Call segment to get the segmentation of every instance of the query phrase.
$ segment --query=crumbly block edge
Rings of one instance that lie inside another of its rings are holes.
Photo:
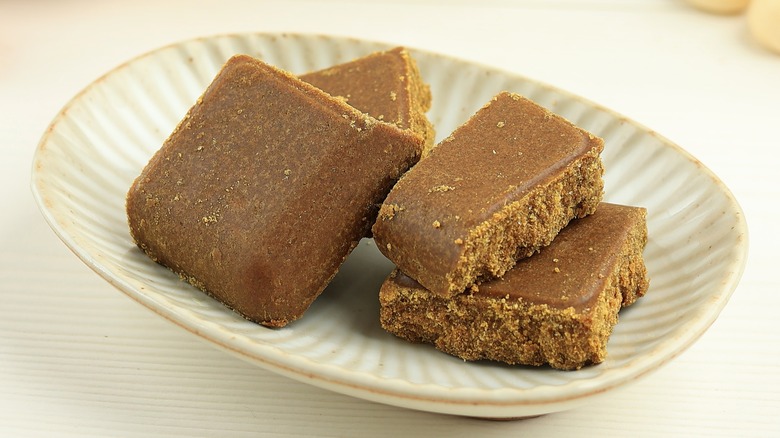
[[[406,76],[408,80],[409,100],[410,98],[409,107],[411,111],[410,129],[422,136],[425,141],[422,153],[422,158],[426,157],[429,152],[434,148],[435,128],[426,115],[432,104],[432,96],[429,85],[425,83],[419,70],[417,63],[408,51],[404,48],[400,48],[399,53],[404,60],[407,68]]]
[[[443,296],[450,296],[464,291],[467,287],[491,278],[499,278],[516,263],[518,259],[529,257],[551,243],[555,236],[574,218],[580,218],[593,213],[603,196],[604,183],[602,178],[604,170],[600,155],[604,144],[598,138],[597,145],[581,158],[573,162],[557,177],[545,185],[534,189],[522,199],[508,204],[490,218],[471,230],[466,238],[462,240],[463,250],[455,268],[444,277],[447,285]]]
[[[607,342],[618,320],[618,313],[621,307],[632,303],[646,292],[649,284],[642,254],[646,240],[646,227],[636,227],[630,234],[616,258],[615,266],[598,298],[596,305],[587,312],[579,313],[572,308],[560,309],[504,298],[499,299],[466,293],[449,299],[438,296],[420,287],[400,287],[392,281],[399,271],[394,271],[382,286],[380,293],[380,323],[385,330],[401,338],[412,342],[433,344],[438,350],[468,361],[488,359],[515,365],[544,365],[563,370],[576,370],[586,365],[604,362],[607,355]]]

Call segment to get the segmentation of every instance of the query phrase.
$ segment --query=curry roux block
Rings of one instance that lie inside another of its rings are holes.
[[[423,142],[420,136],[370,117],[298,78],[244,54],[230,59],[130,187],[126,204],[130,231],[136,243],[148,256],[252,321],[277,328],[299,318],[330,281],[347,255],[368,231],[375,218],[370,216],[400,175],[419,159]]]
[[[378,248],[405,273],[436,294],[446,297],[462,292],[469,286],[486,278],[500,277],[520,258],[529,256],[551,242],[556,235],[571,219],[592,213],[601,199],[603,191],[602,140],[519,95],[502,92],[482,108],[399,180],[382,205],[373,232]]]
[[[373,53],[361,58],[325,69],[299,76],[303,80],[345,101],[357,109],[385,122],[392,123],[403,129],[410,129],[425,138],[425,153],[433,147],[434,129],[426,115],[431,105],[431,93],[429,87],[422,79],[414,59],[404,47],[397,47],[390,50]]]
[[[603,203],[593,215],[573,221],[563,229],[550,246],[543,248],[540,253],[520,261],[502,278],[483,283],[475,290],[447,299],[432,293],[398,270],[394,271],[381,287],[380,295],[382,327],[407,341],[433,343],[440,350],[467,360],[489,359],[514,364],[541,365],[546,363],[556,368],[569,370],[601,362],[607,357],[606,344],[618,317],[619,309],[632,303],[646,292],[649,282],[642,255],[647,237],[644,209]]]

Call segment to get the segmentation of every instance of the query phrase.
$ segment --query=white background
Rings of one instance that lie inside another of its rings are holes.
[[[0,287],[0,436],[309,436],[506,436],[523,434],[617,436],[699,435],[714,436],[780,436],[780,293],[777,218],[780,214],[777,151],[780,147],[780,56],[760,48],[750,37],[744,17],[705,14],[675,0],[582,0],[320,1],[91,1],[0,0]],[[694,346],[659,370],[593,404],[564,412],[516,422],[492,422],[405,410],[343,396],[280,377],[228,355],[136,304],[92,273],[51,233],[33,202],[29,187],[32,154],[50,120],[73,95],[104,73],[132,57],[164,45],[199,36],[248,31],[322,33],[382,41],[440,52],[516,72],[586,97],[642,123],[682,146],[717,174],[733,192],[745,211],[750,233],[750,257],[743,279],[719,319]]]

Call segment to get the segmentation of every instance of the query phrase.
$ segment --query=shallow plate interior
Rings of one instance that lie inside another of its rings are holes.
[[[287,376],[347,394],[389,404],[430,411],[484,417],[514,417],[543,414],[574,407],[657,368],[690,346],[713,322],[735,288],[744,267],[747,249],[747,227],[737,202],[718,178],[681,148],[635,122],[574,95],[515,74],[419,50],[411,50],[425,80],[430,83],[434,100],[430,115],[440,140],[501,90],[523,94],[605,139],[605,200],[648,208],[649,240],[645,254],[652,284],[647,296],[623,312],[608,345],[609,356],[603,364],[572,372],[486,363],[466,363],[423,345],[408,344],[384,332],[378,324],[378,287],[393,266],[377,252],[371,240],[363,240],[332,283],[302,319],[282,329],[268,329],[246,321],[144,256],[132,243],[126,224],[123,198],[132,181],[227,59],[235,53],[246,53],[298,74],[321,68],[390,47],[386,44],[336,37],[287,34],[238,34],[202,38],[168,46],[131,60],[91,84],[67,104],[43,136],[34,159],[32,186],[35,198],[51,227],[86,264],[127,295],[178,325],[232,353]]]

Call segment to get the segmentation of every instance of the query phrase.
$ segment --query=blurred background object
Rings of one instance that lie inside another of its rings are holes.
[[[780,0],[752,0],[747,11],[747,19],[749,28],[754,38],[765,47],[779,54],[780,54]]]
[[[747,25],[753,38],[764,47],[780,54],[780,0],[685,0],[690,4],[699,9],[710,13],[726,15],[735,15],[747,11]]]
[[[751,0],[686,0],[692,5],[702,10],[713,13],[724,14],[735,14],[744,11]]]

